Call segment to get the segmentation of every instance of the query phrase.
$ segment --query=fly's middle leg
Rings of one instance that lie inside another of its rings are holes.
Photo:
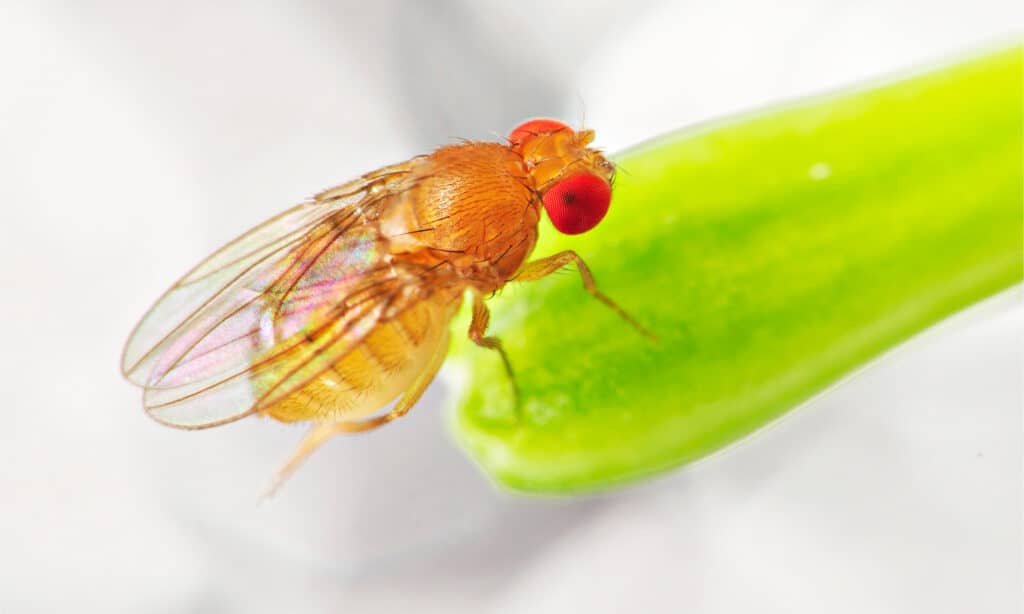
[[[490,314],[479,292],[473,292],[473,301],[472,318],[468,333],[469,338],[476,344],[482,347],[496,350],[500,356],[511,385],[517,420],[521,418],[520,396],[517,382],[509,359],[498,337],[485,336]]]

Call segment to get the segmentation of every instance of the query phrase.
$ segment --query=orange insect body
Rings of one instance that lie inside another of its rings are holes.
[[[587,266],[571,251],[527,263],[535,244],[543,206],[558,229],[573,235],[595,226],[607,210],[614,166],[590,146],[593,131],[574,131],[554,120],[532,120],[514,130],[508,144],[473,142],[443,147],[429,155],[384,168],[327,191],[256,228],[215,253],[172,287],[139,323],[126,345],[121,367],[128,378],[143,387],[146,410],[159,421],[183,428],[205,428],[257,413],[287,422],[314,421],[314,428],[281,474],[286,476],[302,458],[335,433],[372,429],[407,412],[436,374],[447,350],[449,323],[468,289],[473,295],[473,321],[468,335],[479,345],[498,350],[512,374],[498,339],[484,336],[489,315],[482,298],[514,279],[529,282],[575,262],[587,290],[635,324],[628,316],[595,288]],[[389,413],[372,416],[397,399]]]

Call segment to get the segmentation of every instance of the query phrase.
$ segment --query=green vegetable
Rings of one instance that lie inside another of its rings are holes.
[[[509,385],[496,352],[476,347],[464,339],[468,318],[459,319],[450,362],[459,397],[453,424],[458,441],[489,475],[505,486],[524,491],[558,493],[591,490],[629,481],[698,459],[755,430],[932,323],[1022,280],[1022,46],[889,84],[821,97],[674,133],[613,157],[620,167],[610,214],[593,232],[569,238],[546,228],[535,257],[573,248],[590,264],[600,288],[661,337],[652,343],[583,291],[575,269],[530,284],[511,284],[493,301],[491,332],[504,340],[522,392],[521,419],[516,419]]]

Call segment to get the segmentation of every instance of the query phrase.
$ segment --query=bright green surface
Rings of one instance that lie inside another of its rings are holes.
[[[646,340],[584,291],[574,270],[531,284],[511,284],[492,301],[492,332],[504,340],[523,392],[523,422],[514,422],[508,385],[496,356],[463,340],[465,320],[460,321],[452,353],[456,379],[464,386],[453,425],[459,441],[489,475],[510,488],[538,492],[573,492],[621,483],[697,459],[753,431],[915,333],[958,310],[1022,280],[1022,61],[1019,47],[888,85],[817,99],[678,133],[614,157],[621,167],[609,217],[587,236],[560,237],[545,220],[535,257],[573,248],[590,264],[600,287],[661,336],[658,344]]]

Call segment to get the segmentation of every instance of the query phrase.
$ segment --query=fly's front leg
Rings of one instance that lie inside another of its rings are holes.
[[[549,275],[574,262],[581,277],[585,290],[614,311],[639,332],[650,339],[656,341],[657,337],[638,322],[610,298],[598,290],[592,274],[589,268],[578,254],[570,249],[545,258],[527,263],[513,279],[517,281],[530,281],[540,279]]]
[[[500,355],[512,388],[515,409],[518,419],[520,408],[520,399],[518,387],[510,361],[498,338],[485,336],[490,314],[479,292],[473,292],[473,301],[472,318],[468,334],[470,339],[479,346],[496,350]]]

